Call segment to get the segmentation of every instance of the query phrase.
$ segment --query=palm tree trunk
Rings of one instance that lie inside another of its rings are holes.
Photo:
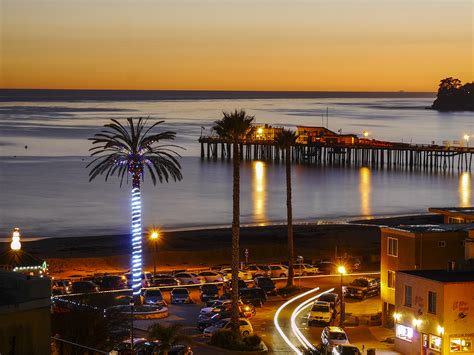
[[[234,141],[233,146],[233,210],[232,233],[232,277],[231,282],[232,292],[231,296],[232,302],[232,317],[231,319],[234,331],[238,331],[239,327],[239,309],[238,300],[239,296],[238,289],[239,255],[240,253],[239,248],[240,226],[240,164],[239,143]]]
[[[293,266],[294,258],[294,244],[293,237],[292,214],[292,197],[291,174],[291,147],[286,147],[286,177],[287,199],[287,217],[288,239],[288,262],[289,268],[288,272],[287,287],[292,287],[294,279],[294,270]]]
[[[132,237],[132,254],[131,267],[132,289],[133,297],[135,304],[141,304],[141,294],[142,282],[141,278],[142,270],[142,235],[141,212],[141,198],[140,179],[139,174],[132,174],[132,197],[131,201],[132,213],[132,225],[131,229]]]

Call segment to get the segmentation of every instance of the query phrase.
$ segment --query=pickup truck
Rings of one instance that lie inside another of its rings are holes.
[[[378,279],[362,277],[354,280],[352,283],[345,287],[344,293],[345,297],[350,297],[362,299],[369,297],[375,296],[380,294],[380,283]]]

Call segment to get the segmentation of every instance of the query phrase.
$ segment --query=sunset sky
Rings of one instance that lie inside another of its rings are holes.
[[[435,91],[440,78],[453,76],[465,81],[473,81],[473,6],[471,0],[0,0],[1,27],[0,88],[154,89],[223,90],[412,91]]]

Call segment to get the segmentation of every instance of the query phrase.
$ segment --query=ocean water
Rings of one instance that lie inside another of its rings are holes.
[[[225,161],[202,161],[199,157],[200,147],[197,140],[202,131],[206,135],[215,120],[221,119],[222,111],[243,108],[260,122],[293,128],[297,125],[328,125],[332,130],[358,134],[365,130],[375,139],[421,143],[461,140],[464,134],[474,134],[472,112],[442,113],[425,109],[433,102],[434,94],[385,93],[272,93],[115,92],[19,91],[0,90],[0,228],[0,237],[8,237],[13,227],[20,226],[25,236],[38,237],[80,236],[125,233],[129,231],[130,212],[129,208],[130,186],[120,187],[116,179],[88,181],[86,166],[91,145],[87,138],[98,132],[109,119],[142,116],[149,117],[149,121],[164,120],[163,128],[177,131],[177,143],[186,149],[182,151],[183,181],[154,186],[146,179],[143,189],[143,218],[145,228],[158,227],[173,229],[231,225],[231,201],[232,165]],[[426,212],[429,206],[471,206],[471,173],[459,171],[431,173],[367,168],[316,167],[295,164],[293,170],[294,220],[311,222],[370,216]],[[241,215],[243,224],[261,224],[284,223],[286,215],[285,171],[283,165],[260,162],[245,162],[242,167]],[[329,119],[323,117],[328,109]]]

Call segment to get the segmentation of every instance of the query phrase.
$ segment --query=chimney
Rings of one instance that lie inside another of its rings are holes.
[[[456,263],[457,262],[450,260],[452,261],[448,261],[447,267],[447,271],[450,272],[451,272],[455,271]]]

